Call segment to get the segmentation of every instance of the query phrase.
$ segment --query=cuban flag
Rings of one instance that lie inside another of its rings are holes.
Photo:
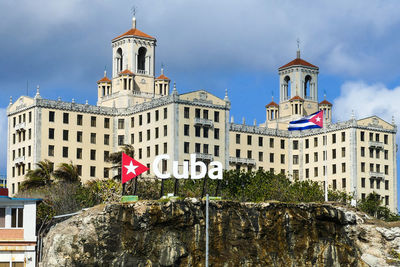
[[[290,121],[288,129],[289,131],[298,130],[303,130],[315,128],[322,128],[323,126],[323,112],[321,109],[321,111],[314,113],[310,115],[294,121]]]

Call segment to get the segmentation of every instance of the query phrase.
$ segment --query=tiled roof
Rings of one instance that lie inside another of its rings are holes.
[[[304,101],[304,99],[299,96],[295,96],[293,97],[288,101],[299,100]]]
[[[120,74],[124,74],[133,75],[133,74],[130,70],[126,69],[125,70],[120,72]]]
[[[122,37],[127,36],[134,36],[143,37],[156,40],[155,39],[155,38],[135,28],[133,28],[128,31],[118,36],[111,40],[113,41]]]
[[[279,105],[273,101],[270,102],[270,103],[266,105],[266,109],[267,108],[271,106],[279,107]]]
[[[332,106],[332,105],[329,101],[325,100],[322,101],[318,104],[322,105],[323,105],[323,104]]]
[[[155,79],[159,80],[171,80],[163,74],[160,75],[160,76]]]
[[[297,58],[293,60],[285,65],[281,66],[279,69],[287,68],[287,67],[299,65],[301,66],[305,66],[314,68],[318,69],[318,67],[300,58]]]
[[[106,76],[101,79],[96,82],[99,83],[105,82],[109,83],[112,81],[107,77]]]

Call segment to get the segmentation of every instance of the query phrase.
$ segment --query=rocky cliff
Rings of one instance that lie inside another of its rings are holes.
[[[343,207],[326,204],[293,204],[272,202],[268,203],[243,203],[223,201],[210,203],[210,266],[381,266],[397,264],[400,241],[400,228],[393,228],[383,223],[380,228],[365,215]],[[205,202],[194,199],[186,199],[166,202],[156,201],[141,201],[130,204],[113,204],[97,206],[54,226],[45,238],[41,266],[204,266],[205,256]]]

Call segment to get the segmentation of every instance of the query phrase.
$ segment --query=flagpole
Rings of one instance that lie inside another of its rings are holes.
[[[325,161],[324,169],[325,167],[324,184],[324,194],[325,202],[329,201],[328,200],[328,180],[327,175],[328,171],[327,164],[327,160],[328,156],[327,151],[327,141],[328,143],[327,137],[326,118],[325,112],[323,110],[323,119],[324,137],[325,141],[324,143],[325,159],[324,163]]]

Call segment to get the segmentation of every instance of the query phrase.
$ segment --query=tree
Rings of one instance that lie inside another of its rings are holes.
[[[21,187],[22,190],[36,188],[44,186],[51,184],[53,171],[53,163],[46,159],[41,161],[36,164],[37,168],[32,170],[28,170],[27,174],[25,176],[25,180],[22,182]]]
[[[59,180],[62,181],[72,183],[78,183],[80,182],[80,178],[77,166],[71,162],[69,163],[61,163],[58,167],[58,169],[54,171],[54,177]]]

